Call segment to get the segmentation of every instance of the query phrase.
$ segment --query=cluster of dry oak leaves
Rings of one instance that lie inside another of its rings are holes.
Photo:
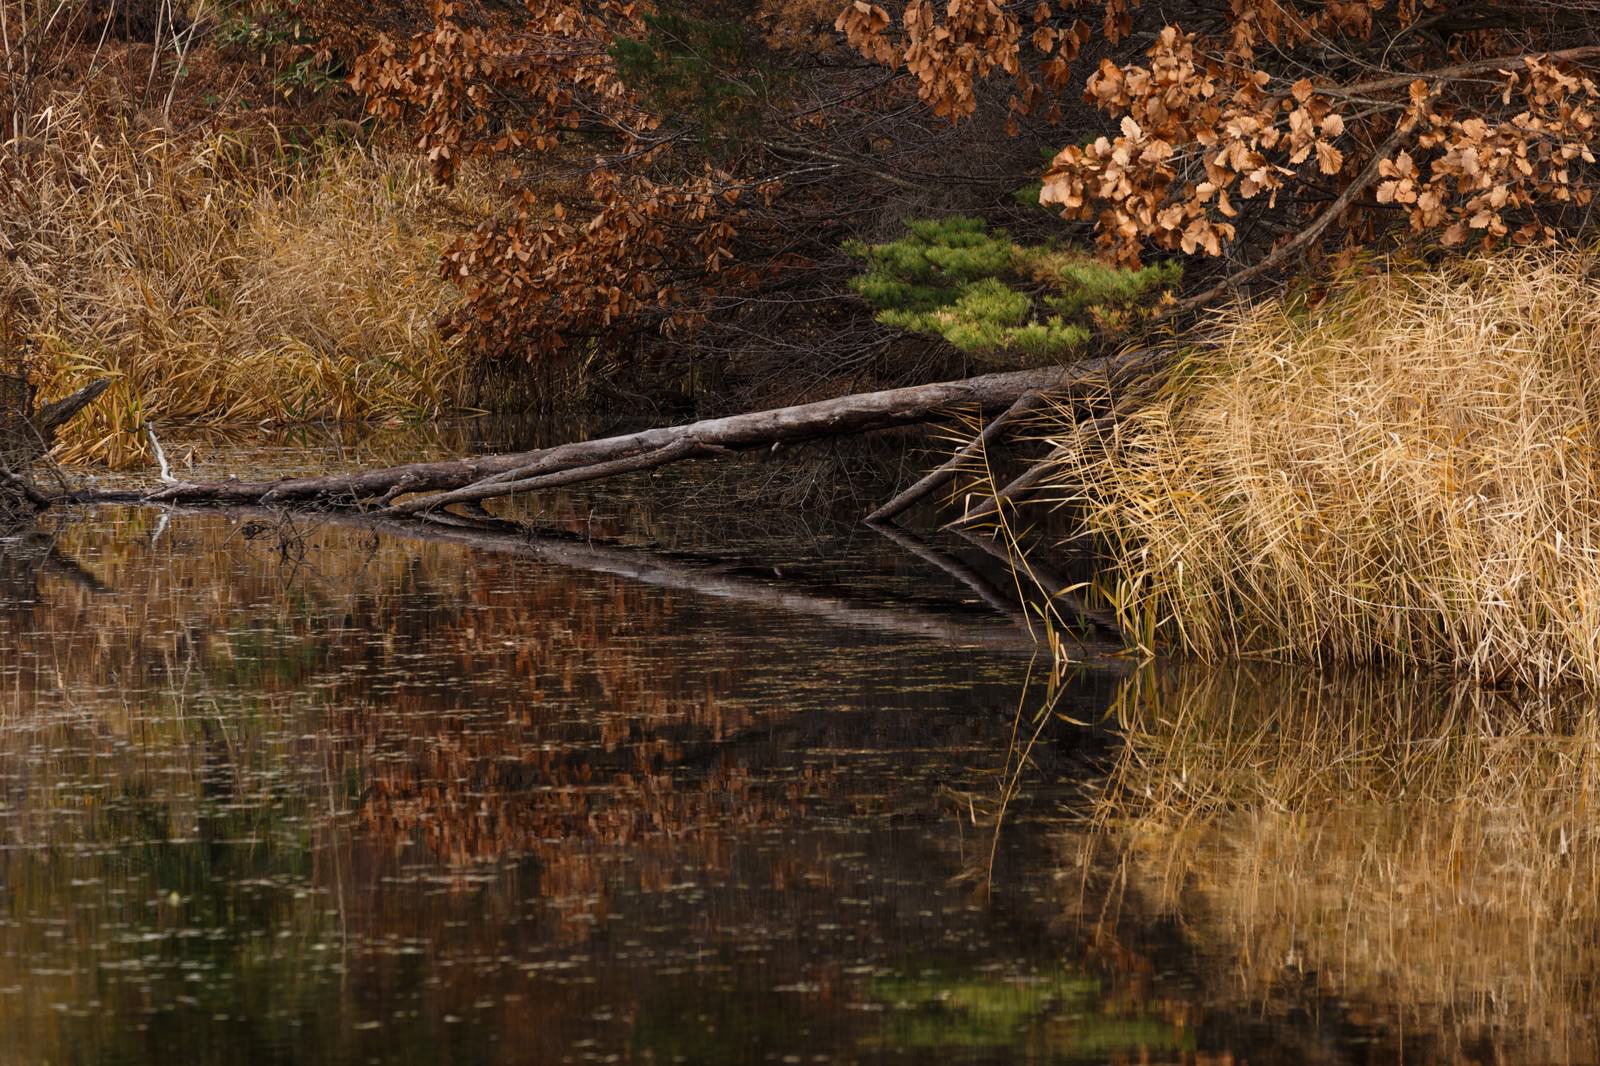
[[[1220,0],[1190,4],[1197,29],[1144,24],[1135,0],[906,0],[886,6],[861,0],[812,0],[733,7],[704,0],[705,16],[742,20],[753,42],[749,69],[709,72],[749,87],[761,120],[724,137],[649,108],[616,63],[615,41],[662,34],[656,7],[622,0],[540,0],[523,6],[434,0],[411,34],[343,32],[358,53],[352,81],[377,116],[409,123],[440,178],[450,179],[469,156],[497,159],[509,176],[509,208],[447,252],[447,267],[465,295],[458,323],[485,344],[541,353],[644,324],[668,332],[696,325],[729,289],[764,284],[801,255],[785,229],[783,159],[860,160],[887,123],[998,121],[1010,130],[1053,131],[1060,148],[1044,172],[1040,201],[1087,228],[1106,257],[1131,265],[1152,248],[1227,259],[1232,269],[1327,230],[1327,247],[1354,248],[1399,232],[1447,246],[1543,241],[1582,218],[1592,195],[1600,97],[1593,74],[1600,60],[1600,12],[1538,0],[1488,3],[1470,12],[1439,0]],[[1093,61],[1080,97],[1101,114],[1099,136],[1085,126],[1072,71]]]

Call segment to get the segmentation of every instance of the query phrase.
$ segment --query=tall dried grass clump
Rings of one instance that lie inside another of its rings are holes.
[[[484,216],[486,191],[469,181],[450,193],[430,187],[424,163],[350,142],[299,155],[269,127],[177,139],[158,129],[110,128],[67,110],[54,116],[41,133],[0,148],[0,174],[9,206],[0,223],[0,306],[4,345],[25,355],[43,395],[59,395],[99,375],[116,379],[109,395],[66,431],[57,456],[65,461],[99,460],[121,468],[145,460],[144,425],[151,421],[276,422],[432,414],[460,403],[467,366],[457,345],[440,337],[433,324],[454,296],[438,273],[438,252],[454,233]]]
[[[1236,309],[1217,322],[1214,341],[1188,352],[1152,400],[1102,434],[1059,434],[1054,484],[1109,560],[1098,588],[1141,642],[1204,657],[1263,655],[1322,662],[1384,662],[1448,667],[1487,682],[1541,686],[1565,680],[1600,680],[1600,254],[1574,251],[1501,255],[1425,272],[1392,271],[1343,283],[1315,308],[1289,301]]]

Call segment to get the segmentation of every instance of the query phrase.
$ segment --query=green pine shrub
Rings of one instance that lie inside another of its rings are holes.
[[[735,19],[704,19],[668,12],[642,15],[643,36],[618,38],[609,52],[623,81],[638,94],[648,109],[689,124],[699,132],[702,149],[710,150],[714,143],[735,142],[757,121],[761,98],[773,73],[756,56],[744,26]]]
[[[1077,250],[1049,245],[1016,245],[1003,230],[991,230],[983,220],[962,216],[908,221],[905,237],[875,246],[853,241],[845,249],[866,262],[866,271],[852,281],[853,289],[877,310],[878,322],[905,330],[939,336],[981,365],[991,368],[1038,366],[1064,361],[1082,349],[1096,330],[1116,332],[1128,328],[1180,278],[1181,267],[1172,261],[1131,270],[1103,264]]]

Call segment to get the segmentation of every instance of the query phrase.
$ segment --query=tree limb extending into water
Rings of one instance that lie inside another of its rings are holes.
[[[53,499],[30,480],[29,474],[32,463],[49,450],[54,441],[56,430],[82,411],[109,387],[110,379],[99,379],[63,398],[35,410],[34,390],[25,375],[4,373],[0,375],[0,518],[19,519],[28,513],[48,507]]]
[[[967,379],[870,392],[522,452],[400,465],[350,474],[257,481],[180,482],[149,491],[85,489],[52,498],[64,502],[138,502],[207,505],[235,504],[294,505],[372,511],[387,517],[423,516],[454,504],[477,504],[486,499],[562,486],[655,467],[685,459],[923,423],[955,407],[976,407],[984,411],[1012,408],[1024,396],[1100,394],[1160,368],[1166,351],[1151,347],[1057,367],[988,374]],[[923,488],[929,492],[942,478]]]

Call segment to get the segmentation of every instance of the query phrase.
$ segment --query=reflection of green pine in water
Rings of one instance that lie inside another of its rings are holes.
[[[905,238],[872,246],[853,241],[846,250],[865,261],[868,269],[851,284],[876,309],[878,322],[910,331],[940,336],[986,369],[1031,367],[1063,362],[1083,347],[1096,330],[1116,334],[1136,322],[1163,290],[1177,283],[1181,267],[1171,262],[1130,270],[1105,265],[1077,251],[1048,245],[1024,246],[1013,243],[1004,231],[991,231],[980,219],[955,216],[910,222]]]
[[[891,1049],[1028,1048],[1053,1060],[1087,1058],[1154,1050],[1182,1050],[1172,1023],[1149,1014],[1129,1017],[1105,1013],[1100,982],[1079,972],[1064,968],[1055,973],[1027,979],[948,974],[885,978],[873,981],[869,993],[892,1009],[880,1033],[867,1042],[870,1047]]]

